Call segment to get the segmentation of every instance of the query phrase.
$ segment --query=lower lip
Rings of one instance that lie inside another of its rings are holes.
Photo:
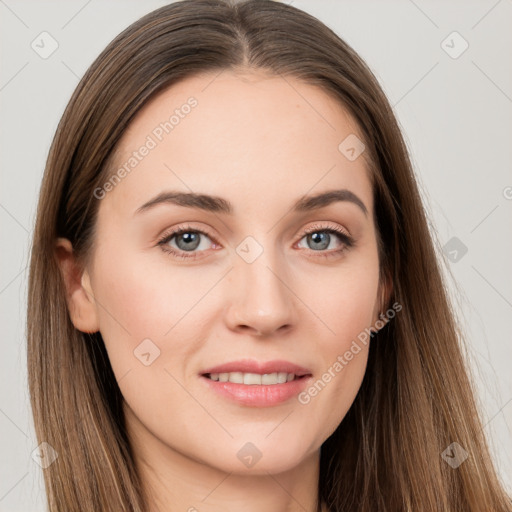
[[[268,407],[280,404],[289,400],[300,393],[306,387],[312,376],[305,376],[286,383],[270,385],[249,385],[226,382],[214,381],[202,375],[201,379],[214,391],[225,397],[243,405],[258,407]]]

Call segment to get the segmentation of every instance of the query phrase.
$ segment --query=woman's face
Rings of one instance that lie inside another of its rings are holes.
[[[140,112],[124,134],[113,168],[118,177],[94,192],[100,203],[93,256],[81,282],[88,295],[76,296],[75,325],[83,330],[100,330],[124,399],[127,424],[135,442],[148,457],[183,457],[230,472],[263,474],[288,470],[315,453],[342,420],[354,400],[365,372],[368,350],[361,334],[376,322],[379,312],[379,266],[370,181],[356,137],[363,139],[357,125],[339,104],[319,89],[291,78],[267,77],[260,74],[239,75],[227,71],[188,78],[161,93]],[[315,196],[336,191],[343,191],[314,201]]]

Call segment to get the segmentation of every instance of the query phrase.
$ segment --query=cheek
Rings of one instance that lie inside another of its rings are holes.
[[[167,256],[157,248],[152,248],[150,257],[141,251],[137,252],[129,248],[125,251],[110,247],[106,247],[97,257],[95,268],[93,288],[95,296],[98,300],[98,310],[102,331],[112,329],[133,337],[135,342],[139,337],[154,336],[161,339],[173,329],[179,329],[181,320],[186,317],[188,322],[196,307],[219,277],[212,269],[196,267],[179,266],[172,262],[166,260]]]
[[[105,250],[96,258],[93,287],[99,318],[100,330],[116,377],[121,377],[131,370],[139,371],[145,362],[150,362],[152,370],[177,367],[176,361],[187,362],[189,356],[199,349],[198,330],[205,320],[208,301],[200,301],[220,277],[209,272],[184,267],[171,269],[170,265],[149,265],[140,256],[125,254],[121,257],[106,257],[109,251]],[[187,370],[186,364],[179,366],[180,378]]]
[[[325,344],[324,351],[332,355],[333,351],[343,350],[345,346],[373,323],[378,296],[379,282],[379,270],[376,249],[371,251],[364,251],[349,257],[337,267],[327,269],[318,267],[307,273],[307,278],[301,280],[302,286],[297,293],[309,307],[318,325]]]
[[[121,258],[107,258],[98,256],[93,285],[100,322],[100,330],[113,371],[123,396],[138,417],[144,419],[148,427],[166,425],[167,436],[178,439],[184,427],[181,423],[169,425],[169,417],[175,414],[192,422],[197,414],[197,422],[205,421],[199,409],[182,386],[190,372],[194,354],[201,348],[203,336],[198,330],[205,317],[204,303],[197,304],[213,285],[218,276],[197,277],[197,272],[178,268],[171,270],[163,265],[149,265],[139,257],[126,255]]]
[[[369,253],[367,258],[354,259],[327,275],[324,270],[309,276],[308,283],[314,282],[315,286],[302,290],[302,296],[307,298],[307,303],[318,318],[316,322],[316,353],[321,355],[323,367],[313,383],[299,398],[299,402],[309,409],[311,417],[320,418],[325,422],[321,427],[327,435],[336,429],[352,404],[359,389],[366,370],[370,337],[370,328],[374,322],[375,307],[378,295],[379,275],[378,262],[376,253]]]

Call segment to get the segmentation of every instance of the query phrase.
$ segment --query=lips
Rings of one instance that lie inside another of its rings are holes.
[[[310,370],[288,361],[282,360],[276,360],[264,362],[259,362],[255,360],[244,359],[242,360],[234,361],[211,367],[201,372],[201,375],[205,376],[213,374],[241,372],[239,373],[248,373],[264,375],[265,374],[280,373],[293,374],[298,377],[312,375]]]
[[[219,396],[243,406],[254,407],[270,407],[285,403],[303,391],[313,378],[311,372],[306,368],[288,361],[280,360],[262,362],[246,359],[231,362],[211,367],[200,373],[200,381],[210,390]]]

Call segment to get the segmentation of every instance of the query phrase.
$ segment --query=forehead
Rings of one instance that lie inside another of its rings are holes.
[[[318,87],[306,84],[292,77],[271,76],[260,73],[241,73],[225,70],[193,76],[181,81],[159,93],[140,111],[128,127],[118,145],[111,171],[124,168],[123,178],[102,202],[118,210],[128,207],[132,210],[141,205],[136,203],[168,188],[231,197],[231,202],[243,205],[250,200],[288,202],[287,196],[294,200],[307,193],[340,186],[354,190],[371,208],[371,190],[364,153],[352,161],[339,149],[341,143],[351,137],[363,138],[358,125],[342,104]]]

